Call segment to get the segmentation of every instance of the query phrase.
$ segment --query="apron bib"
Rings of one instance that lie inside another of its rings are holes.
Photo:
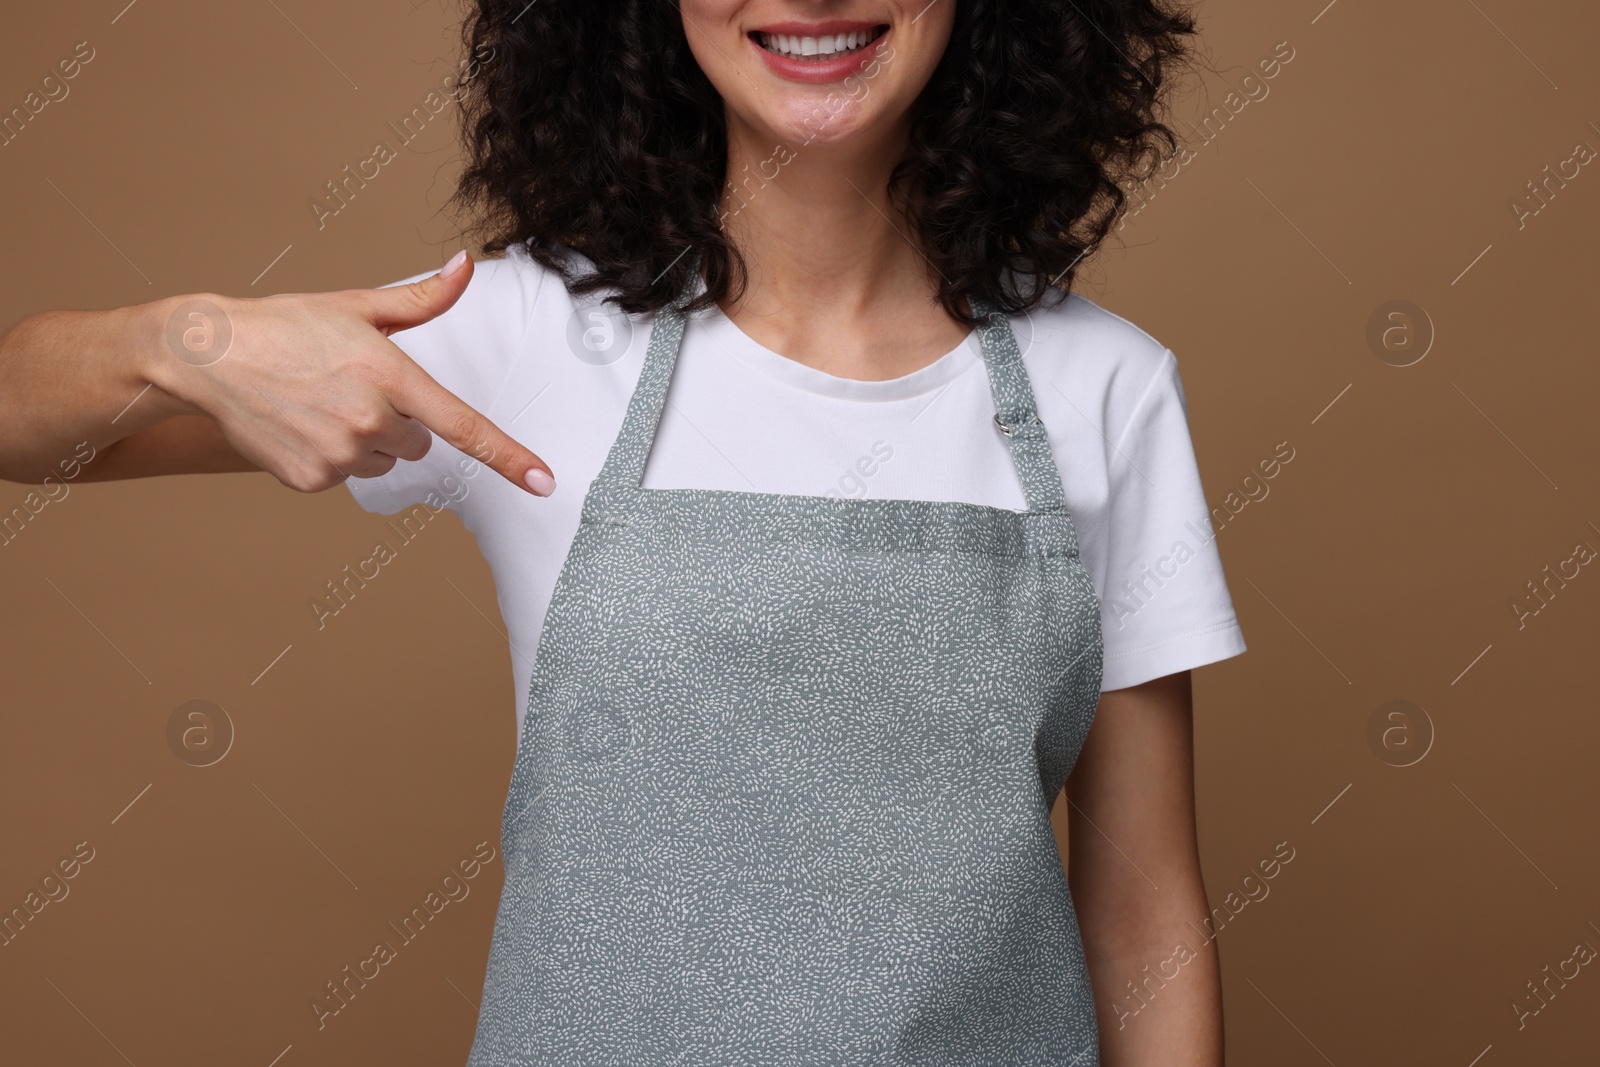
[[[1058,473],[1009,321],[989,304],[973,301],[995,409],[1028,502],[1024,512],[969,503],[640,487],[684,329],[683,307],[700,284],[696,270],[683,296],[656,315],[643,366],[620,431],[583,504],[580,524],[554,589],[531,676],[528,709],[502,820],[505,878],[469,1067],[735,1067],[918,1064],[1094,1067],[1099,1061],[1095,1017],[1081,939],[1048,810],[1075,763],[1098,703],[1102,664],[1100,603],[1082,562]]]

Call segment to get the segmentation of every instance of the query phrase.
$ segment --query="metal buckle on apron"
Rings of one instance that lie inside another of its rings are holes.
[[[1001,421],[999,413],[997,411],[992,418],[998,430],[1005,436],[1009,438],[1013,435],[1014,428]],[[1036,412],[1025,425],[1032,425],[1039,424],[1041,421]]]

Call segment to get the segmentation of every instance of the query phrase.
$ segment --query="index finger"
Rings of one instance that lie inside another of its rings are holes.
[[[415,418],[435,434],[463,453],[478,460],[518,486],[539,496],[549,496],[556,488],[553,474],[543,460],[437,382],[417,363],[405,359],[399,380],[389,396],[390,403],[400,414]]]

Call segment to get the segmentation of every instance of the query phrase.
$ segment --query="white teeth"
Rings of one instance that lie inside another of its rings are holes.
[[[768,50],[781,55],[825,58],[853,51],[866,46],[877,38],[872,31],[857,31],[852,33],[820,37],[761,33],[757,35],[759,43]]]

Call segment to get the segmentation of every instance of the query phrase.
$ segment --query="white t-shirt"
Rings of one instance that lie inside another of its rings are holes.
[[[446,314],[390,338],[446,388],[544,459],[558,482],[553,496],[537,498],[438,438],[420,461],[400,461],[383,477],[345,481],[361,508],[388,515],[419,506],[410,529],[448,506],[470,530],[491,568],[511,647],[519,741],[534,655],[551,594],[577,526],[583,500],[617,433],[642,366],[652,317],[622,315],[594,294],[575,301],[558,277],[514,247],[504,258],[480,260],[466,292]],[[1185,399],[1174,354],[1135,325],[1076,293],[1012,322],[1059,471],[1085,566],[1102,601],[1105,691],[1236,656],[1246,648],[1222,572],[1189,433]],[[643,482],[644,488],[701,488],[770,493],[949,500],[1024,510],[1025,501],[1007,445],[993,420],[995,410],[976,334],[925,368],[883,382],[844,379],[796,362],[757,344],[716,308],[689,318]],[[425,279],[433,270],[391,284]]]

